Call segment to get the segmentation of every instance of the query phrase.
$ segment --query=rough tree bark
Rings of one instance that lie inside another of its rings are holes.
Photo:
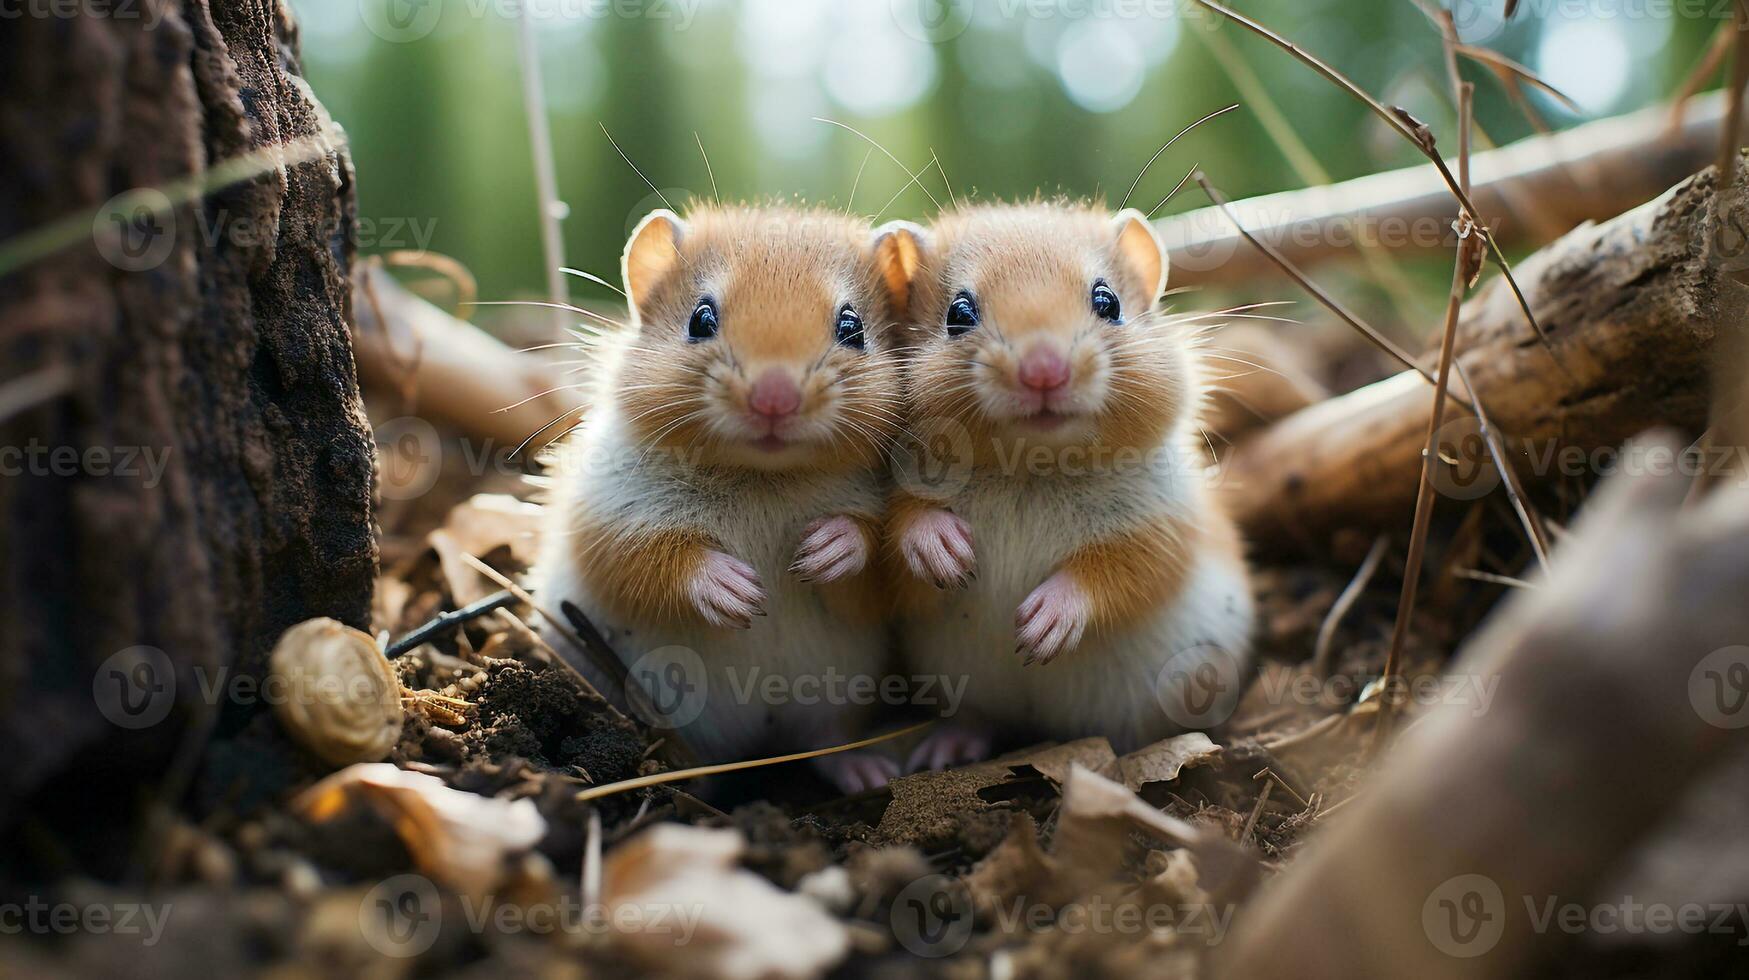
[[[127,869],[144,804],[182,786],[210,722],[252,710],[209,687],[258,670],[272,642],[287,625],[317,615],[365,626],[376,561],[371,511],[372,444],[358,394],[348,329],[355,212],[351,163],[301,77],[296,31],[278,0],[147,0],[103,15],[13,17],[0,34],[0,255],[0,376],[0,742],[0,849],[19,874],[25,854],[54,856],[103,873]],[[118,224],[105,202],[133,188],[174,188],[189,177],[214,185],[156,218],[127,209]],[[80,221],[85,234],[33,254],[4,247]],[[238,181],[213,168],[263,149],[279,163]]]

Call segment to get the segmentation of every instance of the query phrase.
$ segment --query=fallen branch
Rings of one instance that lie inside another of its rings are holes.
[[[1584,221],[1614,218],[1716,160],[1725,105],[1721,94],[1709,94],[1688,105],[1679,129],[1671,132],[1669,109],[1661,105],[1473,155],[1471,198],[1488,226],[1503,243],[1542,245]],[[1371,236],[1398,253],[1447,251],[1453,246],[1451,195],[1438,171],[1430,164],[1361,177],[1336,184],[1250,198],[1232,204],[1245,228],[1299,266],[1354,254],[1355,238]],[[1174,282],[1179,285],[1247,282],[1275,275],[1273,262],[1249,248],[1216,206],[1162,219],[1155,224],[1169,250]],[[1536,223],[1509,218],[1544,214]]]
[[[1696,508],[1681,507],[1689,482],[1680,475],[1616,477],[1596,494],[1543,589],[1522,593],[1458,656],[1453,669],[1464,678],[1498,680],[1490,707],[1448,702],[1404,734],[1360,801],[1333,822],[1298,861],[1261,892],[1221,949],[1214,977],[1282,978],[1459,977],[1524,975],[1568,938],[1559,930],[1537,929],[1533,912],[1548,903],[1596,901],[1625,856],[1675,808],[1687,788],[1749,737],[1707,697],[1707,670],[1749,631],[1749,503],[1742,488],[1724,489]],[[1681,444],[1659,440],[1657,452],[1677,453]]]
[[[472,324],[456,318],[406,290],[384,270],[370,267],[360,274],[354,309],[358,324],[355,334],[356,357],[363,386],[394,395],[410,393],[414,402],[407,410],[478,439],[491,440],[509,451],[540,431],[544,437],[529,442],[530,450],[568,430],[569,424],[549,424],[560,417],[575,421],[583,403],[577,374],[568,375],[544,360],[518,352]]]
[[[1595,460],[1573,456],[1616,446],[1647,425],[1667,425],[1698,433],[1707,423],[1710,360],[1719,335],[1740,330],[1749,313],[1749,292],[1732,280],[1732,269],[1749,261],[1733,219],[1715,236],[1710,169],[1607,225],[1581,227],[1522,263],[1522,280],[1565,370],[1537,342],[1504,284],[1491,281],[1464,306],[1456,343],[1465,372],[1487,404],[1491,423],[1528,483],[1593,474]],[[1318,546],[1331,529],[1396,529],[1412,505],[1434,393],[1418,372],[1404,373],[1300,411],[1242,443],[1224,460],[1222,494],[1255,543],[1268,550]],[[1444,427],[1442,453],[1487,468],[1472,418],[1459,417]],[[1727,215],[1740,213],[1744,182],[1741,176]]]

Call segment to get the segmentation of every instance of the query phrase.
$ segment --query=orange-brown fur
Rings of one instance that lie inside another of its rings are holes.
[[[645,269],[646,290],[639,295],[633,263],[647,267],[656,260],[633,252],[627,270],[633,293],[637,347],[624,362],[618,397],[626,418],[641,438],[665,448],[699,452],[704,462],[745,463],[745,457],[725,445],[709,419],[709,409],[743,401],[758,367],[785,364],[803,376],[803,414],[837,412],[834,439],[789,462],[829,471],[864,469],[877,465],[897,428],[898,363],[895,356],[876,356],[876,343],[896,346],[892,339],[901,331],[866,225],[837,212],[776,207],[706,208],[687,215],[686,232],[679,244],[665,243],[672,254],[669,269]],[[835,345],[831,331],[839,297],[817,273],[821,270],[846,286],[871,338],[867,355]],[[716,298],[722,310],[720,343],[688,344],[683,331],[695,305],[732,263],[736,273]]]
[[[589,519],[587,515],[577,515],[571,529],[580,568],[585,569],[592,588],[616,613],[636,619],[677,619],[695,622],[702,620],[684,597],[686,584],[702,560],[705,550],[716,546],[709,536],[696,530],[676,527],[656,529],[609,528]]]

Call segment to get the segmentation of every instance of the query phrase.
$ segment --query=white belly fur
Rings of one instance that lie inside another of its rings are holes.
[[[1160,706],[1161,674],[1171,660],[1174,672],[1219,658],[1235,689],[1248,664],[1253,603],[1242,561],[1211,548],[1197,548],[1184,590],[1174,600],[1135,623],[1103,632],[1090,631],[1079,646],[1045,665],[1024,666],[1015,651],[1015,613],[1021,603],[1078,546],[1131,525],[1146,513],[1190,514],[1203,507],[1195,470],[1156,466],[1127,473],[1020,479],[1001,474],[978,475],[947,504],[972,527],[977,553],[977,576],[966,589],[949,591],[934,613],[902,624],[900,648],[908,670],[966,678],[963,708],[971,717],[1030,738],[1067,739],[1103,735],[1121,752],[1182,732],[1184,726]]]
[[[678,730],[702,762],[736,761],[764,751],[797,751],[829,745],[858,735],[866,708],[855,704],[829,704],[813,696],[808,679],[827,675],[882,676],[889,642],[880,625],[851,625],[828,610],[816,590],[789,571],[806,525],[817,518],[850,512],[880,514],[883,492],[876,474],[757,473],[694,468],[673,453],[628,454],[617,421],[605,410],[594,417],[565,463],[532,582],[543,602],[556,611],[561,599],[575,602],[599,628],[621,662],[633,667],[649,651],[677,645],[695,651],[703,665],[703,688],[702,712]],[[720,629],[701,624],[631,621],[608,611],[587,587],[566,529],[580,508],[597,517],[658,525],[680,521],[713,535],[726,552],[754,567],[766,592],[765,615],[748,630]],[[588,668],[591,681],[612,698],[615,685]],[[762,684],[774,675],[784,680],[775,699]],[[557,650],[566,642],[547,636]],[[634,669],[633,680],[649,676]]]

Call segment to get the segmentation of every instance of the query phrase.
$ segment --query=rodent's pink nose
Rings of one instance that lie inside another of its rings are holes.
[[[794,414],[799,410],[801,403],[801,393],[799,387],[789,374],[780,368],[771,368],[763,372],[754,382],[749,397],[749,406],[754,413],[775,420]]]
[[[1029,349],[1021,359],[1019,367],[1019,380],[1025,386],[1040,392],[1049,392],[1068,384],[1070,371],[1068,362],[1056,348],[1049,344],[1038,344]]]

